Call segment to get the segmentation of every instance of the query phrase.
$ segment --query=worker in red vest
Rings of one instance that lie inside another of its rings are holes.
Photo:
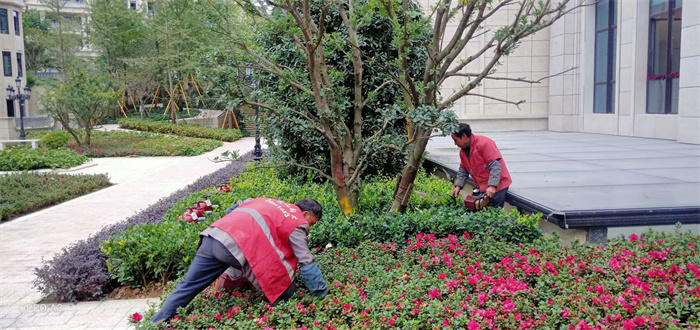
[[[451,134],[452,139],[459,148],[460,164],[457,177],[454,184],[454,188],[451,195],[456,197],[464,186],[470,174],[476,188],[483,192],[484,190],[489,198],[489,202],[487,206],[498,207],[503,207],[505,202],[506,194],[512,181],[503,159],[494,141],[487,137],[473,134],[469,125],[461,122],[457,131]]]
[[[296,287],[293,282],[298,265],[301,267],[301,275],[307,287],[312,294],[322,297],[329,293],[329,289],[307,244],[309,228],[322,217],[322,206],[314,199],[303,199],[293,204],[269,198],[257,198],[241,204],[229,214],[216,221],[200,234],[200,245],[187,273],[164,303],[160,311],[150,319],[154,323],[172,318],[177,312],[177,308],[187,306],[192,299],[212,283],[230,267],[242,274],[273,303],[278,300],[287,300],[295,293]]]

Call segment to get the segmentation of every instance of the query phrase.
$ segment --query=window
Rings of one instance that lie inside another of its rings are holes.
[[[650,9],[649,42],[647,85],[647,107],[646,112],[650,114],[678,114],[680,56],[682,4],[682,0],[650,0]]]
[[[13,17],[14,25],[15,35],[20,36],[20,23],[19,14],[17,11],[13,11]]]
[[[0,33],[5,34],[9,34],[8,17],[8,13],[7,9],[1,9],[0,7]]]
[[[595,4],[595,48],[594,81],[594,100],[593,113],[614,113],[615,97],[615,70],[616,48],[616,0],[602,0]]]
[[[23,69],[22,62],[22,54],[20,53],[18,53],[16,54],[17,58],[17,65],[18,77],[22,77],[23,75],[22,67]]]
[[[136,1],[131,1],[130,4],[130,8],[132,9],[136,9]]]
[[[15,117],[14,104],[14,100],[6,100],[7,110],[7,117]]]
[[[11,53],[9,52],[2,52],[2,58],[3,66],[4,76],[8,77],[12,77],[13,76],[12,72]]]

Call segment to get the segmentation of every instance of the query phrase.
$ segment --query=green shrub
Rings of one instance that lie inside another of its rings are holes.
[[[226,208],[239,200],[258,197],[270,197],[293,203],[302,198],[314,198],[324,206],[324,217],[310,230],[309,247],[322,247],[330,243],[336,246],[355,246],[364,241],[395,242],[401,244],[421,232],[428,232],[443,236],[468,232],[475,237],[487,236],[500,240],[515,242],[526,242],[542,236],[538,226],[539,215],[525,216],[515,211],[507,212],[500,209],[489,209],[479,213],[467,213],[463,207],[451,204],[449,198],[445,198],[450,190],[450,184],[439,179],[420,174],[417,181],[417,190],[423,189],[426,197],[412,196],[407,214],[388,213],[394,179],[376,178],[364,184],[359,200],[362,213],[346,216],[341,214],[332,187],[328,184],[301,184],[299,179],[280,179],[273,168],[264,168],[264,164],[250,164],[247,171],[232,179],[232,192],[224,193],[210,189],[190,195],[170,208],[163,221],[164,230],[153,229],[159,225],[133,227],[123,234],[111,238],[103,248],[111,268],[112,276],[123,284],[142,285],[152,280],[165,281],[174,279],[178,270],[187,269],[196,251],[192,249],[186,255],[179,249],[180,245],[195,246],[199,239],[198,233],[208,225],[222,217]],[[177,223],[177,219],[187,207],[200,200],[205,193],[211,194],[210,201],[220,207],[201,224],[189,226]],[[157,253],[149,251],[151,242],[158,242],[163,240],[174,240],[178,243],[168,243],[166,248],[154,248]],[[170,257],[167,249],[175,249]],[[167,269],[164,264],[172,265]],[[305,181],[314,181],[309,177]]]
[[[175,278],[179,272],[186,270],[195,254],[198,242],[198,233],[205,229],[208,224],[199,224],[174,221],[156,224],[144,224],[132,227],[120,234],[114,236],[100,244],[101,251],[106,255],[107,259],[106,263],[111,276],[122,284],[137,286],[143,286],[152,281],[159,281],[164,284],[169,280]]]
[[[203,138],[232,142],[242,138],[241,131],[234,129],[227,129],[213,128],[187,124],[181,124],[173,125],[168,122],[147,121],[138,119],[120,119],[119,126],[123,128],[156,133],[169,134],[180,136]]]
[[[28,170],[44,168],[70,168],[84,163],[90,159],[85,156],[68,149],[63,148],[57,149],[32,149],[27,145],[21,147],[5,149],[0,151],[0,171],[9,171]]]
[[[50,173],[33,173],[25,172],[0,176],[0,220],[6,220],[81,196],[111,185],[105,174],[85,175],[69,175]]]
[[[70,132],[63,130],[55,130],[41,137],[41,146],[46,148],[53,149],[61,148],[66,146],[68,142],[71,138]]]

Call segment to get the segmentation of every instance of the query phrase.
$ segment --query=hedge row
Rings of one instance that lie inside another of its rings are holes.
[[[248,170],[232,180],[232,189],[230,193],[205,192],[211,194],[211,202],[222,206],[201,224],[177,223],[177,217],[183,213],[186,207],[201,199],[202,193],[194,193],[173,206],[166,216],[163,223],[133,227],[102,242],[102,250],[106,255],[112,276],[124,285],[143,286],[152,281],[166,282],[177,278],[178,274],[187,269],[195,254],[200,232],[210,224],[224,215],[224,209],[238,200],[263,196],[293,202],[302,198],[314,198],[324,205],[324,217],[311,230],[309,241],[310,247],[320,247],[328,245],[354,246],[368,240],[382,242],[403,242],[422,231],[429,231],[441,236],[469,232],[476,236],[486,235],[515,242],[532,240],[542,235],[538,227],[538,216],[522,216],[517,211],[509,212],[494,208],[480,213],[466,213],[463,207],[449,205],[449,198],[438,198],[449,193],[450,185],[442,180],[422,175],[417,180],[417,189],[427,191],[426,197],[414,196],[408,214],[388,213],[394,181],[390,179],[373,179],[363,185],[360,201],[362,213],[350,216],[341,215],[330,184],[303,183],[292,179],[280,179],[273,169],[258,168],[250,163]]]
[[[168,122],[149,121],[137,119],[121,119],[119,122],[119,127],[127,129],[133,129],[143,131],[181,136],[204,138],[232,142],[242,138],[241,131],[234,129],[225,129],[205,127],[196,125],[186,124],[180,124],[174,125]]]
[[[80,165],[88,161],[88,157],[65,148],[55,149],[42,149],[44,148],[31,149],[29,145],[20,147],[16,147],[0,150],[0,171],[12,171],[29,170],[45,168],[69,168]]]

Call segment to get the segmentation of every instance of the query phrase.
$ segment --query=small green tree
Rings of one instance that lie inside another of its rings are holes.
[[[39,100],[43,107],[43,112],[58,120],[73,137],[79,146],[89,146],[91,142],[91,132],[96,120],[101,114],[106,112],[117,99],[117,95],[111,91],[111,85],[109,79],[104,75],[96,75],[91,73],[83,67],[71,68],[71,79],[60,85],[49,87],[46,94]],[[82,129],[84,134],[77,132],[76,128]]]

